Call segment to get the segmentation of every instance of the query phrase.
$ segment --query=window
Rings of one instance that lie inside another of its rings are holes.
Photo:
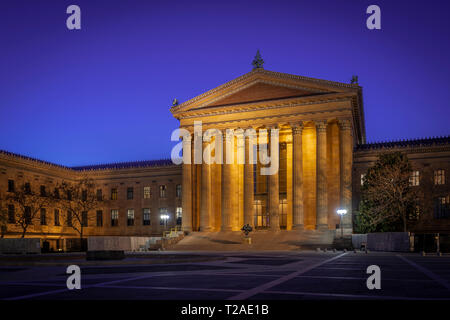
[[[111,200],[117,200],[118,198],[118,193],[117,188],[112,188],[111,191]]]
[[[67,217],[66,222],[67,226],[72,227],[72,212],[70,211],[67,212]]]
[[[413,171],[410,177],[409,182],[410,186],[419,186],[419,182],[420,178],[419,180],[420,175],[419,171]]]
[[[150,217],[150,209],[148,208],[144,208],[143,211],[143,225],[149,225],[151,224]]]
[[[151,198],[151,188],[150,186],[146,186],[145,188],[144,186],[144,193],[143,191],[144,197],[144,199],[148,199]]]
[[[438,197],[435,201],[434,215],[436,219],[450,218],[450,196],[448,195],[444,197]]]
[[[26,206],[25,209],[25,222],[26,224],[30,224],[32,223],[31,208],[32,207]]]
[[[54,225],[56,226],[60,226],[60,220],[59,211],[60,210],[56,209],[54,211]]]
[[[83,211],[82,214],[82,226],[84,227],[88,227],[88,213],[87,211]]]
[[[45,225],[47,224],[46,221],[46,210],[45,208],[41,208],[40,213],[40,223],[41,225]]]
[[[70,190],[68,190],[67,193],[67,200],[70,201],[72,200],[72,194]]]
[[[15,190],[14,180],[8,180],[8,192],[14,192]]]
[[[133,187],[128,187],[127,190],[127,198],[128,200],[132,200],[133,198],[133,194],[134,192]]]
[[[117,209],[113,209],[112,211],[111,209],[111,226],[118,226],[118,219],[119,213]]]
[[[97,201],[101,201],[103,200],[102,189],[97,189],[96,191],[96,195]]]
[[[46,187],[42,185],[40,187],[40,196],[42,197],[46,197]]]
[[[82,201],[87,201],[88,194],[87,190],[82,190]]]
[[[181,225],[182,223],[182,207],[177,207],[176,210],[176,223],[177,225]]]
[[[15,223],[15,209],[14,205],[8,205],[8,223],[13,224]]]
[[[102,210],[97,210],[96,214],[97,226],[98,227],[102,227],[103,225],[103,214]]]
[[[181,198],[182,196],[182,188],[181,184],[177,184],[179,185],[176,185],[176,196],[177,198]]]
[[[361,186],[363,186],[365,180],[366,174],[367,173],[363,173],[362,175],[361,173],[360,180]]]
[[[133,226],[134,224],[134,209],[128,209],[127,212],[127,226]]]
[[[60,199],[59,190],[60,189],[56,188],[54,190],[54,198],[56,199]]]
[[[24,188],[24,190],[26,194],[30,194],[31,192],[31,187],[30,183],[25,183]]]
[[[166,186],[164,185],[160,185],[159,189],[160,193],[160,198],[165,198],[166,196]]]
[[[159,209],[160,215],[160,225],[165,225],[166,227],[169,219],[169,215],[168,214],[167,208],[161,208]]]
[[[435,170],[434,173],[434,184],[437,185],[441,185],[445,184],[445,170],[441,169],[439,170]]]

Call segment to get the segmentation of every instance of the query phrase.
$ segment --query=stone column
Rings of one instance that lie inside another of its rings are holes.
[[[254,143],[254,139],[253,135],[245,136],[245,153],[244,176],[244,224],[248,224],[253,227],[254,225],[254,168],[253,159],[251,159],[252,154],[251,149]]]
[[[316,134],[317,142],[316,165],[316,181],[317,185],[316,198],[316,229],[328,229],[328,216],[327,181],[327,121],[317,121],[316,124],[317,136]]]
[[[191,149],[191,136],[183,138],[183,155],[182,178],[182,230],[188,232],[192,232],[192,180]],[[156,191],[154,189],[154,194]]]
[[[304,227],[304,218],[303,195],[303,164],[302,141],[303,123],[301,122],[292,126],[293,138],[293,174],[294,178],[293,189],[293,229],[298,230],[302,230]]]
[[[279,206],[280,203],[279,198],[279,173],[278,168],[275,173],[269,175],[269,204],[270,226],[270,231],[280,231]],[[271,165],[274,160],[279,162],[279,146],[278,127],[271,127],[269,135],[269,143],[268,148],[270,149],[270,153]],[[272,149],[271,145],[274,143],[278,147]],[[275,134],[275,129],[276,131],[277,134]]]
[[[352,176],[352,162],[353,146],[351,122],[348,120],[339,121],[340,135],[340,198],[341,208],[345,209],[347,210],[347,214],[343,216],[343,225],[345,233],[352,232]]]
[[[229,153],[232,152],[234,153],[234,148],[231,147],[232,141],[231,142],[232,137],[227,137],[225,130],[223,132],[223,153],[222,176],[222,183],[221,192],[222,196],[221,203],[221,220],[222,218],[221,229],[223,231],[232,231],[232,185],[231,187],[232,179],[232,164],[227,164],[227,157],[230,157]]]
[[[202,149],[204,154],[203,159],[201,166],[201,193],[200,216],[200,231],[210,231],[211,229],[211,173],[211,164],[210,166],[211,158],[211,152],[210,147],[208,142],[203,141],[203,145]]]

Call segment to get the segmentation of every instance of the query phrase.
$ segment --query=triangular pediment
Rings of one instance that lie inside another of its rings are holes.
[[[256,69],[224,84],[189,100],[177,106],[172,107],[171,111],[176,117],[186,112],[208,108],[237,105],[241,104],[272,100],[323,95],[355,90],[357,86],[348,84],[293,75],[284,73],[274,72],[262,69]]]
[[[269,82],[256,81],[237,91],[216,100],[207,105],[210,107],[232,105],[253,102],[264,101],[276,99],[296,97],[320,94],[320,92],[312,90],[303,89],[292,87],[273,84]]]

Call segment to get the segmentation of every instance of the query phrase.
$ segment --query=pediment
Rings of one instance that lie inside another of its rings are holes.
[[[175,117],[181,116],[187,112],[207,108],[227,106],[288,98],[313,96],[357,90],[358,86],[330,81],[298,76],[284,73],[274,72],[262,69],[256,69],[224,84],[189,100],[177,106],[172,107],[171,110]]]
[[[256,81],[240,89],[236,92],[233,92],[210,103],[207,107],[223,106],[270,100],[276,99],[296,97],[313,95],[322,93],[316,90],[310,90],[293,87],[274,84],[269,82]]]

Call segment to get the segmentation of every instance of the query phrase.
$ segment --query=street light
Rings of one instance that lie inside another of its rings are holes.
[[[161,214],[160,217],[162,221],[163,219],[164,225],[164,230],[165,230],[167,226],[167,222],[169,219],[169,215],[167,214]]]
[[[340,219],[341,233],[341,237],[343,240],[343,227],[342,220],[343,214],[344,216],[347,212],[347,210],[345,209],[338,209],[337,212],[338,215],[340,215]]]

